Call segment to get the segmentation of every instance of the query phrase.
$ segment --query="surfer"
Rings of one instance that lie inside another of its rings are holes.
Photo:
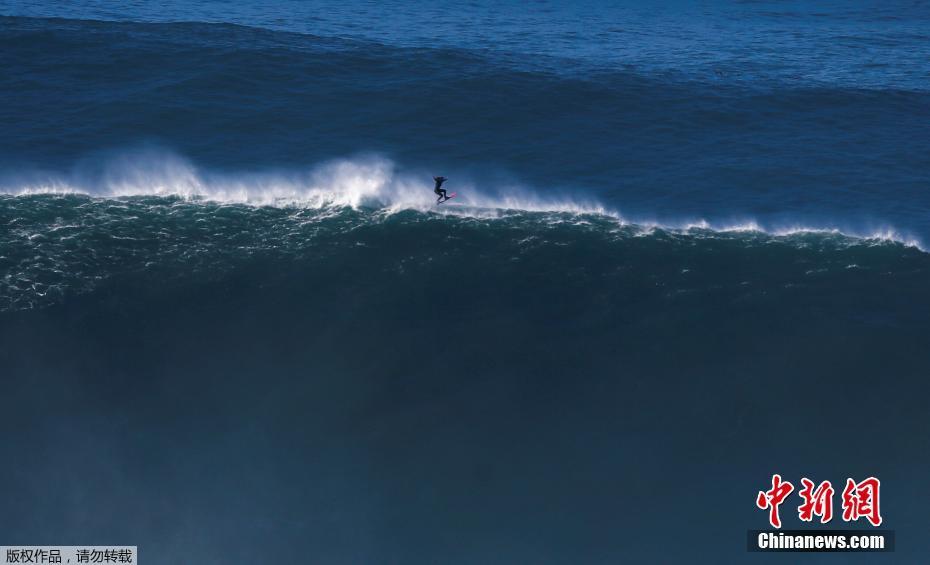
[[[436,176],[432,178],[434,178],[435,183],[434,193],[438,195],[437,204],[449,199],[446,193],[446,190],[442,189],[441,186],[448,178],[440,176]]]

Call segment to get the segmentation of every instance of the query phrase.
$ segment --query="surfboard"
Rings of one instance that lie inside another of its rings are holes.
[[[437,203],[437,204],[441,204],[446,201],[455,197],[457,193],[455,192],[454,192],[450,194],[449,193],[448,197],[444,200]]]

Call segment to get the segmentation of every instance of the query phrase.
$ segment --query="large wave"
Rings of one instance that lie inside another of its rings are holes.
[[[178,156],[156,152],[132,152],[63,175],[41,174],[6,176],[0,197],[0,224],[8,227],[0,236],[0,310],[22,310],[52,305],[127,277],[142,277],[145,284],[215,279],[262,261],[270,273],[297,273],[311,262],[324,271],[360,265],[372,273],[408,272],[412,265],[432,265],[447,277],[452,272],[511,272],[516,264],[523,276],[539,276],[558,264],[574,264],[574,272],[588,272],[592,281],[624,268],[662,286],[681,286],[684,273],[705,272],[707,277],[699,286],[707,290],[754,280],[765,289],[810,284],[811,276],[837,276],[841,285],[856,282],[847,272],[923,272],[926,254],[892,229],[860,237],[830,226],[765,226],[752,220],[724,222],[682,219],[679,223],[661,224],[628,218],[590,198],[541,191],[516,183],[487,187],[455,177],[460,198],[437,207],[426,171],[404,170],[385,156],[365,155],[322,163],[305,171],[236,173],[204,171]],[[734,264],[744,271],[735,279],[726,273]],[[453,254],[459,262],[438,267]],[[728,267],[718,274],[720,260]],[[681,291],[695,291],[690,282]]]
[[[735,218],[681,218],[670,221],[659,221],[646,217],[631,217],[603,204],[593,197],[555,190],[539,191],[513,180],[487,188],[469,179],[456,179],[450,191],[459,193],[457,200],[442,207],[436,207],[429,172],[422,170],[401,171],[395,162],[383,155],[367,154],[325,162],[304,170],[227,173],[201,170],[188,160],[169,152],[147,149],[120,153],[97,163],[80,165],[67,175],[35,172],[0,176],[0,192],[11,196],[80,194],[100,198],[115,198],[149,196],[176,197],[189,201],[276,207],[374,209],[386,214],[412,210],[426,213],[481,218],[494,218],[525,212],[549,212],[599,216],[645,230],[659,229],[680,231],[707,230],[717,232],[759,232],[776,236],[810,233],[838,234],[858,239],[894,242],[923,249],[921,242],[916,236],[882,224],[865,229],[839,224],[807,224],[799,222],[764,222],[746,215]]]

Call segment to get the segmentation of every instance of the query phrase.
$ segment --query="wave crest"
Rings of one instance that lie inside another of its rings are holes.
[[[453,205],[436,208],[429,171],[400,172],[393,161],[381,155],[368,154],[325,162],[305,171],[283,171],[227,174],[200,170],[188,160],[167,152],[146,150],[125,153],[107,159],[100,168],[80,167],[69,175],[39,174],[0,176],[0,193],[16,196],[47,194],[79,194],[102,198],[143,197],[178,197],[186,200],[258,206],[313,208],[342,207],[377,210],[387,214],[410,210],[426,213],[483,218],[501,217],[524,212],[547,212],[608,217],[622,225],[634,225],[647,232],[656,229],[686,233],[695,231],[730,232],[756,232],[779,236],[813,233],[837,234],[859,239],[893,242],[925,250],[918,238],[889,226],[882,225],[864,230],[841,227],[796,224],[782,225],[764,225],[756,220],[712,221],[700,218],[665,222],[629,218],[591,198],[580,198],[576,195],[543,196],[530,189],[514,183],[496,187],[495,192],[487,192],[471,182],[454,179],[449,191],[461,193]]]

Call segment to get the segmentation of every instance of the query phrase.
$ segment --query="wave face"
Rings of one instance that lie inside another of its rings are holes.
[[[725,564],[746,561],[741,531],[766,524],[752,502],[775,471],[794,481],[878,477],[885,483],[881,510],[901,541],[894,557],[911,564],[929,555],[923,497],[930,453],[926,448],[930,302],[929,104],[927,6],[863,6],[852,3],[754,2],[665,7],[598,3],[288,2],[0,2],[0,315],[0,443],[10,464],[0,465],[0,531],[9,539],[77,543],[107,539],[141,546],[146,563],[239,563],[284,563],[513,564],[692,562],[697,554]],[[446,175],[456,200],[436,207],[430,178]],[[786,502],[782,516],[789,529],[800,525]]]
[[[347,205],[339,199],[366,199],[362,196],[318,196],[315,205],[259,207],[168,196],[144,196],[113,198],[47,194],[0,198],[0,222],[9,227],[2,239],[0,309],[16,310],[47,306],[94,289],[105,282],[128,276],[149,276],[157,280],[211,280],[256,261],[270,261],[284,277],[306,262],[326,268],[333,255],[342,255],[336,263],[361,261],[378,274],[375,279],[396,275],[417,289],[426,286],[441,264],[454,259],[444,277],[471,279],[470,272],[509,271],[524,263],[534,276],[544,276],[532,266],[576,264],[576,284],[610,288],[621,296],[627,285],[653,284],[662,291],[654,298],[673,301],[679,296],[712,293],[712,288],[736,297],[770,293],[787,294],[829,291],[835,301],[845,285],[853,284],[846,299],[855,301],[857,283],[881,280],[883,272],[906,273],[914,282],[926,277],[930,259],[922,252],[883,238],[857,239],[837,232],[799,232],[776,235],[741,226],[721,231],[699,226],[675,230],[628,224],[613,216],[570,208],[565,204],[530,210],[453,205],[440,209],[425,204],[422,209]],[[543,282],[544,289],[554,293],[567,282],[560,277]],[[739,266],[718,273],[716,261]]]

